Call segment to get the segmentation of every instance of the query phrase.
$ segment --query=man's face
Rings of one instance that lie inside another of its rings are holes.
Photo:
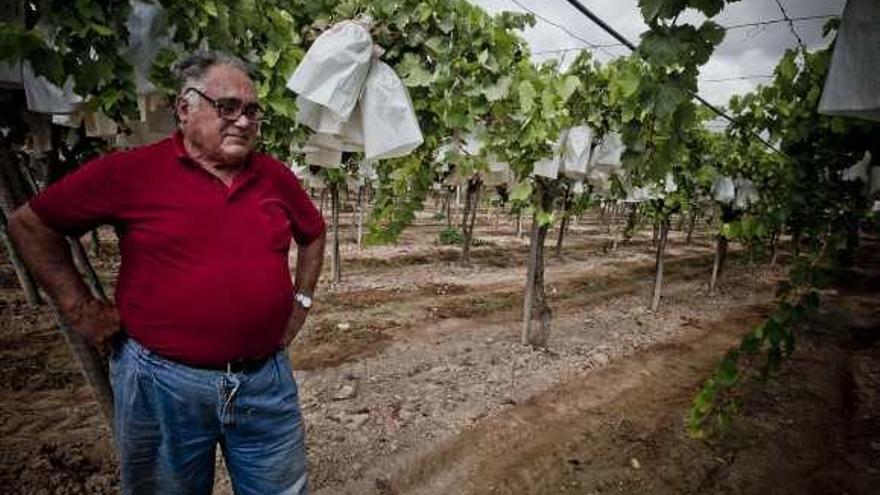
[[[207,98],[196,95],[190,89],[188,98],[180,98],[178,105],[178,113],[183,134],[198,150],[209,158],[222,164],[231,165],[240,164],[253,149],[259,130],[259,123],[242,114],[235,120],[224,119]],[[234,98],[240,100],[244,106],[257,102],[256,90],[253,83],[247,75],[240,70],[227,65],[217,65],[209,68],[200,90],[205,96],[214,100],[226,98]],[[197,102],[194,106],[190,101]]]

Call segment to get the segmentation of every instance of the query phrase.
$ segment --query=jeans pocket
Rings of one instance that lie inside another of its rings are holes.
[[[124,341],[111,346],[108,358],[109,375],[111,387],[116,389],[119,383],[120,377],[126,374],[131,367],[134,366],[132,356]]]
[[[279,351],[278,360],[279,375],[278,388],[282,402],[290,402],[298,404],[298,387],[295,379],[291,362],[286,351]]]
[[[286,350],[279,350],[276,355],[274,360],[276,364],[276,382],[280,385],[286,383],[292,379],[292,369],[287,354]]]

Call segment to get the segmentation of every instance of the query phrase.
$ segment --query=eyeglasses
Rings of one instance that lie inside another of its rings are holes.
[[[191,91],[196,93],[210,103],[216,110],[219,117],[225,120],[233,122],[238,120],[241,115],[245,115],[250,122],[260,122],[263,117],[263,109],[257,102],[251,102],[245,103],[241,99],[232,97],[212,98],[208,96],[198,89],[190,86],[184,93],[185,94]]]

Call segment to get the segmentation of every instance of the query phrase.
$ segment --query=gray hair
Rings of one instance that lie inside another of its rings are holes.
[[[200,90],[204,89],[202,84],[210,68],[220,65],[229,66],[239,70],[253,78],[254,72],[251,66],[242,59],[224,52],[213,50],[198,50],[176,64],[175,70],[178,82],[179,93],[189,87],[194,87]],[[197,97],[191,94],[186,97]]]

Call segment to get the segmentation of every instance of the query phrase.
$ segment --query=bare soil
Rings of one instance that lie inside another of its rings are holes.
[[[592,217],[573,226],[560,259],[548,257],[546,283],[554,315],[550,346],[540,351],[519,345],[519,319],[528,239],[515,238],[511,221],[480,214],[471,267],[458,266],[458,248],[436,244],[443,223],[424,213],[396,247],[355,248],[351,225],[343,225],[343,283],[332,287],[324,281],[308,325],[291,348],[307,427],[312,489],[318,494],[563,493],[850,493],[878,493],[880,461],[880,347],[877,343],[880,279],[877,257],[865,256],[838,288],[823,295],[823,313],[803,329],[799,349],[771,384],[753,386],[731,431],[717,443],[697,442],[686,436],[683,419],[696,391],[730,345],[768,314],[779,272],[750,264],[734,249],[719,293],[710,296],[706,289],[712,258],[710,242],[703,236],[686,246],[681,232],[672,232],[667,258],[666,284],[659,312],[647,311],[653,271],[653,252],[648,231],[610,252],[611,235]],[[26,307],[10,267],[3,263],[0,268],[0,481],[4,493],[51,494],[99,494],[119,492],[108,431],[47,309]],[[110,285],[117,265],[114,240],[107,231],[95,266]],[[227,478],[220,472],[215,493],[231,493]]]

